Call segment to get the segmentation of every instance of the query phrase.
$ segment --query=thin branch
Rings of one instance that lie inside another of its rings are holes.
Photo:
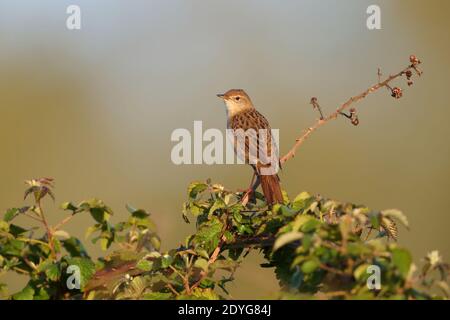
[[[21,214],[27,217],[32,219],[41,223],[43,223],[43,220],[39,218],[26,213]]]
[[[337,119],[341,112],[345,110],[351,105],[363,99],[369,95],[375,92],[384,87],[388,87],[390,82],[397,78],[401,77],[408,71],[414,70],[420,77],[421,71],[417,69],[417,65],[420,61],[418,63],[414,62],[403,70],[396,74],[390,76],[382,82],[380,81],[363,92],[358,95],[352,97],[344,103],[334,112],[328,116],[324,118],[319,119],[314,125],[310,127],[297,139],[295,144],[289,151],[289,152],[280,159],[281,164],[283,164],[294,157],[296,152],[300,146],[304,143],[311,134],[319,128],[332,120]],[[381,73],[379,70],[378,75],[381,79]]]
[[[225,243],[226,239],[225,235],[224,237],[223,235],[220,241],[220,242],[209,259],[207,264],[207,268],[216,261],[219,255],[222,248],[223,243]],[[197,280],[190,288],[190,290],[192,290],[200,285],[200,284],[207,275],[207,273],[206,271],[202,271],[200,275],[200,279]]]
[[[174,267],[170,265],[169,268],[173,271],[182,279],[183,283],[185,289],[187,294],[189,295],[191,293],[191,289],[189,285],[189,282],[187,276],[184,275],[180,272]]]
[[[55,231],[59,230],[62,226],[71,220],[78,212],[74,212],[74,213],[67,217],[61,221],[56,225],[53,228],[54,232]]]
[[[180,295],[169,282],[166,286],[168,287],[171,292],[177,296]]]

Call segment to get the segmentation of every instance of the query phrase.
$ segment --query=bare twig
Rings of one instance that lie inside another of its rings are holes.
[[[54,226],[52,229],[55,231],[59,230],[62,226],[71,220],[78,212],[74,212],[74,213],[64,219]]]
[[[307,129],[296,141],[294,145],[289,151],[289,152],[280,159],[281,164],[283,164],[294,157],[297,150],[307,139],[312,133],[330,121],[338,118],[339,115],[351,105],[363,99],[369,95],[375,92],[384,87],[388,88],[391,81],[404,75],[408,71],[414,70],[419,75],[423,74],[416,66],[421,62],[412,55],[409,60],[413,63],[398,73],[390,76],[383,81],[381,81],[381,72],[382,71],[378,70],[378,75],[380,79],[377,83],[358,95],[354,96],[349,99],[338,108],[333,113],[326,117],[317,120],[315,124]],[[416,59],[413,62],[413,57]]]
[[[168,287],[171,292],[177,296],[180,295],[169,282],[166,286]]]

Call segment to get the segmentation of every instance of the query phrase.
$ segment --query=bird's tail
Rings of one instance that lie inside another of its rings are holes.
[[[260,178],[261,185],[266,201],[269,205],[272,205],[276,203],[283,203],[283,197],[279,179],[278,175],[261,175]]]

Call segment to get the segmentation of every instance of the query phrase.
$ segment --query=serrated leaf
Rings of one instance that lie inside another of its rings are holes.
[[[202,258],[199,258],[195,261],[194,266],[203,270],[203,271],[207,271],[208,267],[208,262],[207,260]]]
[[[293,231],[284,234],[277,238],[274,244],[273,251],[277,251],[280,248],[292,242],[299,240],[303,237],[303,233],[295,231]]]
[[[189,185],[188,190],[188,194],[189,198],[194,199],[198,196],[198,194],[204,191],[208,188],[208,185],[202,182],[193,182]]]
[[[85,248],[80,240],[74,237],[69,237],[71,238],[62,241],[63,246],[69,254],[73,257],[86,257],[88,258],[89,256]]]
[[[19,214],[19,209],[15,208],[12,208],[8,210],[7,211],[4,216],[4,221],[9,222],[15,217],[18,212]]]
[[[213,217],[210,221],[202,224],[194,238],[196,244],[203,247],[206,251],[211,252],[218,245],[221,232],[223,225],[217,217]]]
[[[161,264],[162,268],[166,268],[170,266],[171,265],[173,261],[173,257],[171,256],[166,254],[161,257]]]
[[[300,228],[300,231],[306,233],[314,231],[321,223],[320,221],[314,218],[309,219],[311,220],[305,222]]]
[[[303,202],[308,199],[312,197],[311,196],[308,192],[302,192],[296,196],[293,201],[293,203],[296,203]]]
[[[9,227],[10,227],[8,223],[6,221],[0,220],[0,230],[3,231],[7,232],[9,231]]]
[[[370,275],[367,273],[368,267],[371,265],[367,264],[362,264],[356,268],[353,273],[354,276],[356,280],[361,281],[365,281]]]
[[[80,283],[81,289],[82,291],[87,282],[91,279],[95,272],[95,265],[90,259],[86,258],[78,257],[74,257],[76,258],[66,258],[66,261],[69,266],[76,266],[79,268],[80,272]]]
[[[153,262],[146,259],[142,259],[137,263],[136,267],[141,270],[145,271],[149,271],[152,270],[153,264]]]
[[[398,269],[403,278],[406,279],[407,276],[409,272],[412,262],[412,257],[409,251],[408,251],[404,249],[396,248],[392,250],[392,261],[393,263]]]
[[[201,249],[197,249],[196,251],[198,255],[206,259],[209,259],[209,256],[207,252],[206,251],[206,250],[199,248]]]
[[[222,209],[226,207],[225,203],[221,198],[217,198],[213,205],[211,207],[209,211],[208,215],[212,215],[216,210]]]
[[[58,264],[54,263],[52,263],[47,269],[46,267],[45,273],[48,279],[49,279],[54,282],[59,280],[61,274],[60,267]]]

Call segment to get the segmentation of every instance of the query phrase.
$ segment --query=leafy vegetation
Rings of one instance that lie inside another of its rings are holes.
[[[267,261],[261,267],[274,269],[281,290],[272,297],[282,299],[445,299],[449,297],[448,277],[449,265],[444,263],[436,250],[426,257],[420,270],[413,264],[410,252],[396,244],[398,223],[408,227],[408,219],[398,210],[372,211],[366,207],[327,199],[303,192],[291,200],[285,193],[285,202],[268,209],[261,194],[256,194],[256,202],[242,206],[242,193],[235,193],[209,181],[192,183],[188,189],[188,200],[184,203],[182,216],[185,221],[195,220],[197,231],[186,238],[183,245],[167,252],[161,252],[156,228],[147,211],[127,205],[128,220],[114,224],[110,222],[113,211],[100,200],[92,199],[78,203],[66,202],[60,207],[69,214],[55,226],[48,225],[42,203],[48,197],[54,198],[52,179],[28,180],[24,198],[32,197],[33,205],[9,209],[0,221],[0,275],[15,271],[30,278],[27,285],[19,292],[8,296],[6,285],[0,283],[0,291],[9,299],[228,299],[227,283],[232,281],[236,270],[251,250],[260,250]],[[80,214],[91,214],[94,224],[87,229],[86,236],[108,253],[103,257],[94,260],[87,252],[80,239],[68,234],[63,228],[71,219]],[[370,269],[373,265],[381,271],[381,284],[379,288],[369,289]],[[13,220],[22,215],[39,222],[39,228],[16,225]],[[78,270],[79,282],[73,280],[73,269]]]

